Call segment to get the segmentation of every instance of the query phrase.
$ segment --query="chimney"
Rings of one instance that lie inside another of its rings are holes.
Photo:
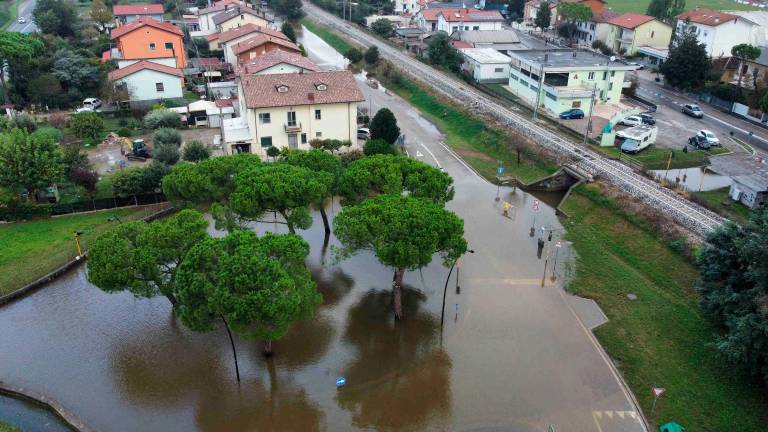
[[[314,95],[315,97],[314,93],[308,93],[308,99],[310,102],[314,102],[315,98]]]

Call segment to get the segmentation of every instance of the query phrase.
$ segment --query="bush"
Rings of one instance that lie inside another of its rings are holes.
[[[167,165],[173,165],[178,162],[180,158],[180,154],[179,150],[177,146],[173,144],[163,144],[161,145],[156,145],[154,151],[153,157],[157,160]]]
[[[374,139],[382,139],[391,144],[397,140],[400,134],[400,130],[394,115],[388,108],[381,108],[376,114],[371,121],[370,124],[371,137]]]
[[[76,136],[83,138],[89,138],[95,140],[103,129],[104,125],[102,118],[96,113],[92,112],[86,112],[73,115],[70,123],[70,127]]]
[[[178,148],[181,144],[181,135],[177,130],[169,128],[160,128],[155,131],[153,135],[153,140],[155,148],[168,144],[169,145],[174,145]]]
[[[160,128],[179,128],[182,126],[180,114],[166,109],[158,109],[149,112],[144,117],[144,127],[154,130]]]
[[[200,162],[198,161],[209,159],[211,155],[211,150],[204,144],[200,141],[194,140],[185,144],[183,151],[183,160],[191,162]],[[267,152],[268,153],[272,147],[270,147]]]
[[[374,139],[366,142],[363,147],[363,151],[366,156],[370,156],[378,154],[390,154],[394,155],[398,153],[394,145],[389,143],[382,139]]]
[[[392,24],[389,20],[384,18],[380,18],[373,22],[371,26],[371,30],[379,36],[384,38],[388,38],[392,36],[394,31],[394,28]]]
[[[50,138],[54,142],[60,143],[63,138],[63,132],[56,128],[49,126],[40,128],[32,133],[31,136],[36,137],[45,137]]]
[[[126,127],[121,127],[117,132],[117,134],[121,137],[131,137],[132,135],[132,131]]]
[[[379,59],[379,52],[377,47],[375,46],[371,46],[365,53],[364,58],[366,63],[371,65],[377,63]]]
[[[357,160],[363,159],[366,155],[361,151],[356,149],[341,154],[340,159],[342,166],[345,167]]]
[[[148,167],[140,168],[130,168],[114,174],[111,178],[114,194],[121,197],[125,197],[156,192],[161,186],[162,178],[170,171],[169,167],[158,161],[154,161]]]
[[[360,62],[363,58],[363,54],[359,49],[355,48],[350,48],[344,53],[344,57],[345,57],[350,60],[351,63],[356,63]]]
[[[22,129],[26,129],[29,133],[34,132],[37,128],[37,124],[35,120],[32,116],[23,113],[15,115],[13,122],[17,128]]]
[[[55,113],[50,115],[48,119],[49,124],[54,127],[58,129],[63,129],[67,127],[69,120],[69,116],[65,113]]]
[[[274,159],[275,158],[280,155],[281,151],[276,147],[272,146],[268,148],[266,152],[268,156]]]

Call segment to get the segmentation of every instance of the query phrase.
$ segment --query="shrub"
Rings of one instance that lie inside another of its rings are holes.
[[[394,155],[398,153],[394,145],[389,143],[382,139],[374,139],[366,142],[363,147],[363,151],[366,156],[371,156],[377,154],[390,154]]]
[[[366,63],[369,64],[375,64],[378,62],[379,58],[379,52],[377,47],[375,46],[371,46],[365,53],[364,58]]]
[[[97,113],[91,112],[86,112],[73,115],[69,126],[77,137],[84,138],[96,139],[99,133],[103,130],[104,126],[103,120]]]
[[[58,129],[63,129],[67,127],[69,120],[69,116],[65,113],[55,113],[50,115],[48,121],[50,125]]]
[[[380,18],[371,24],[371,30],[378,35],[384,38],[388,38],[392,36],[394,31],[394,28],[392,24],[389,20],[384,18]]]
[[[370,123],[371,137],[374,139],[382,139],[391,144],[395,142],[401,133],[394,115],[388,108],[382,108],[374,116]]]
[[[117,132],[117,134],[121,137],[130,137],[132,136],[132,132],[129,128],[125,127],[121,127]]]
[[[361,151],[356,149],[340,154],[340,158],[342,166],[345,167],[357,160],[365,158],[365,154]]]
[[[156,148],[166,144],[170,145],[174,145],[178,148],[181,144],[181,135],[177,130],[169,128],[160,128],[155,131],[153,135],[153,141]]]
[[[180,158],[180,154],[179,150],[177,146],[173,144],[163,144],[161,145],[156,145],[153,156],[156,160],[161,162],[167,165],[173,165],[178,162]]]
[[[209,159],[211,155],[211,150],[202,142],[197,140],[193,140],[185,144],[183,151],[183,160],[191,162],[200,162],[198,161]],[[268,151],[269,154],[269,148]]]
[[[61,142],[63,135],[62,131],[54,127],[48,126],[37,129],[31,136],[36,137],[45,137],[50,138],[54,142]]]
[[[272,146],[268,148],[266,152],[268,156],[274,159],[275,158],[280,155],[281,151],[276,147]]]
[[[16,115],[13,120],[13,122],[17,128],[22,129],[26,129],[29,133],[34,132],[37,128],[37,124],[34,118],[27,114],[22,113]]]
[[[121,197],[124,197],[154,192],[161,187],[162,178],[170,171],[169,167],[158,161],[154,161],[149,166],[141,168],[130,168],[119,172],[113,175],[111,179],[113,187],[114,194]]]
[[[350,60],[351,63],[356,63],[360,62],[363,58],[363,53],[358,49],[353,47],[353,48],[348,49],[344,54],[344,58],[345,57]]]
[[[144,126],[149,129],[168,128],[177,128],[181,127],[181,118],[179,114],[166,109],[159,109],[148,112],[144,117]]]

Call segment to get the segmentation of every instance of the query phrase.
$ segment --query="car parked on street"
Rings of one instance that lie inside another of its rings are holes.
[[[628,116],[623,118],[620,122],[620,124],[628,126],[638,126],[642,124],[643,122],[641,117],[637,115],[631,115],[633,116]]]
[[[699,130],[697,134],[697,136],[701,138],[706,140],[709,144],[711,146],[720,146],[721,144],[719,140],[715,135],[714,133],[708,130]]]
[[[707,138],[701,137],[698,134],[688,139],[688,144],[696,148],[703,149],[701,150],[706,150],[710,148],[711,147],[709,143],[706,139]]]
[[[21,16],[19,17],[18,17],[17,21],[19,24],[23,24],[27,22],[26,21],[25,17]]]
[[[641,119],[643,124],[649,125],[653,125],[657,124],[655,118],[651,115],[646,113],[642,113],[638,115]]]
[[[357,133],[357,138],[361,140],[370,140],[371,136],[370,129],[366,128],[358,128]]]
[[[580,119],[584,118],[584,113],[581,109],[575,108],[571,109],[563,112],[559,115],[560,119]]]
[[[682,108],[682,113],[683,113],[696,118],[703,118],[704,113],[703,112],[699,106],[694,104],[685,104]]]

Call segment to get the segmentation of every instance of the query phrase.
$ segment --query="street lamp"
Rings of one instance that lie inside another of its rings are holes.
[[[444,291],[442,300],[441,317],[440,328],[442,333],[444,321],[444,313],[445,305],[447,290],[448,283],[453,270],[457,263],[460,258],[453,263],[450,269],[444,285]],[[468,249],[467,252],[474,254],[475,252],[474,250]],[[458,280],[457,281],[457,290],[458,288]],[[457,277],[458,278],[458,274]]]

